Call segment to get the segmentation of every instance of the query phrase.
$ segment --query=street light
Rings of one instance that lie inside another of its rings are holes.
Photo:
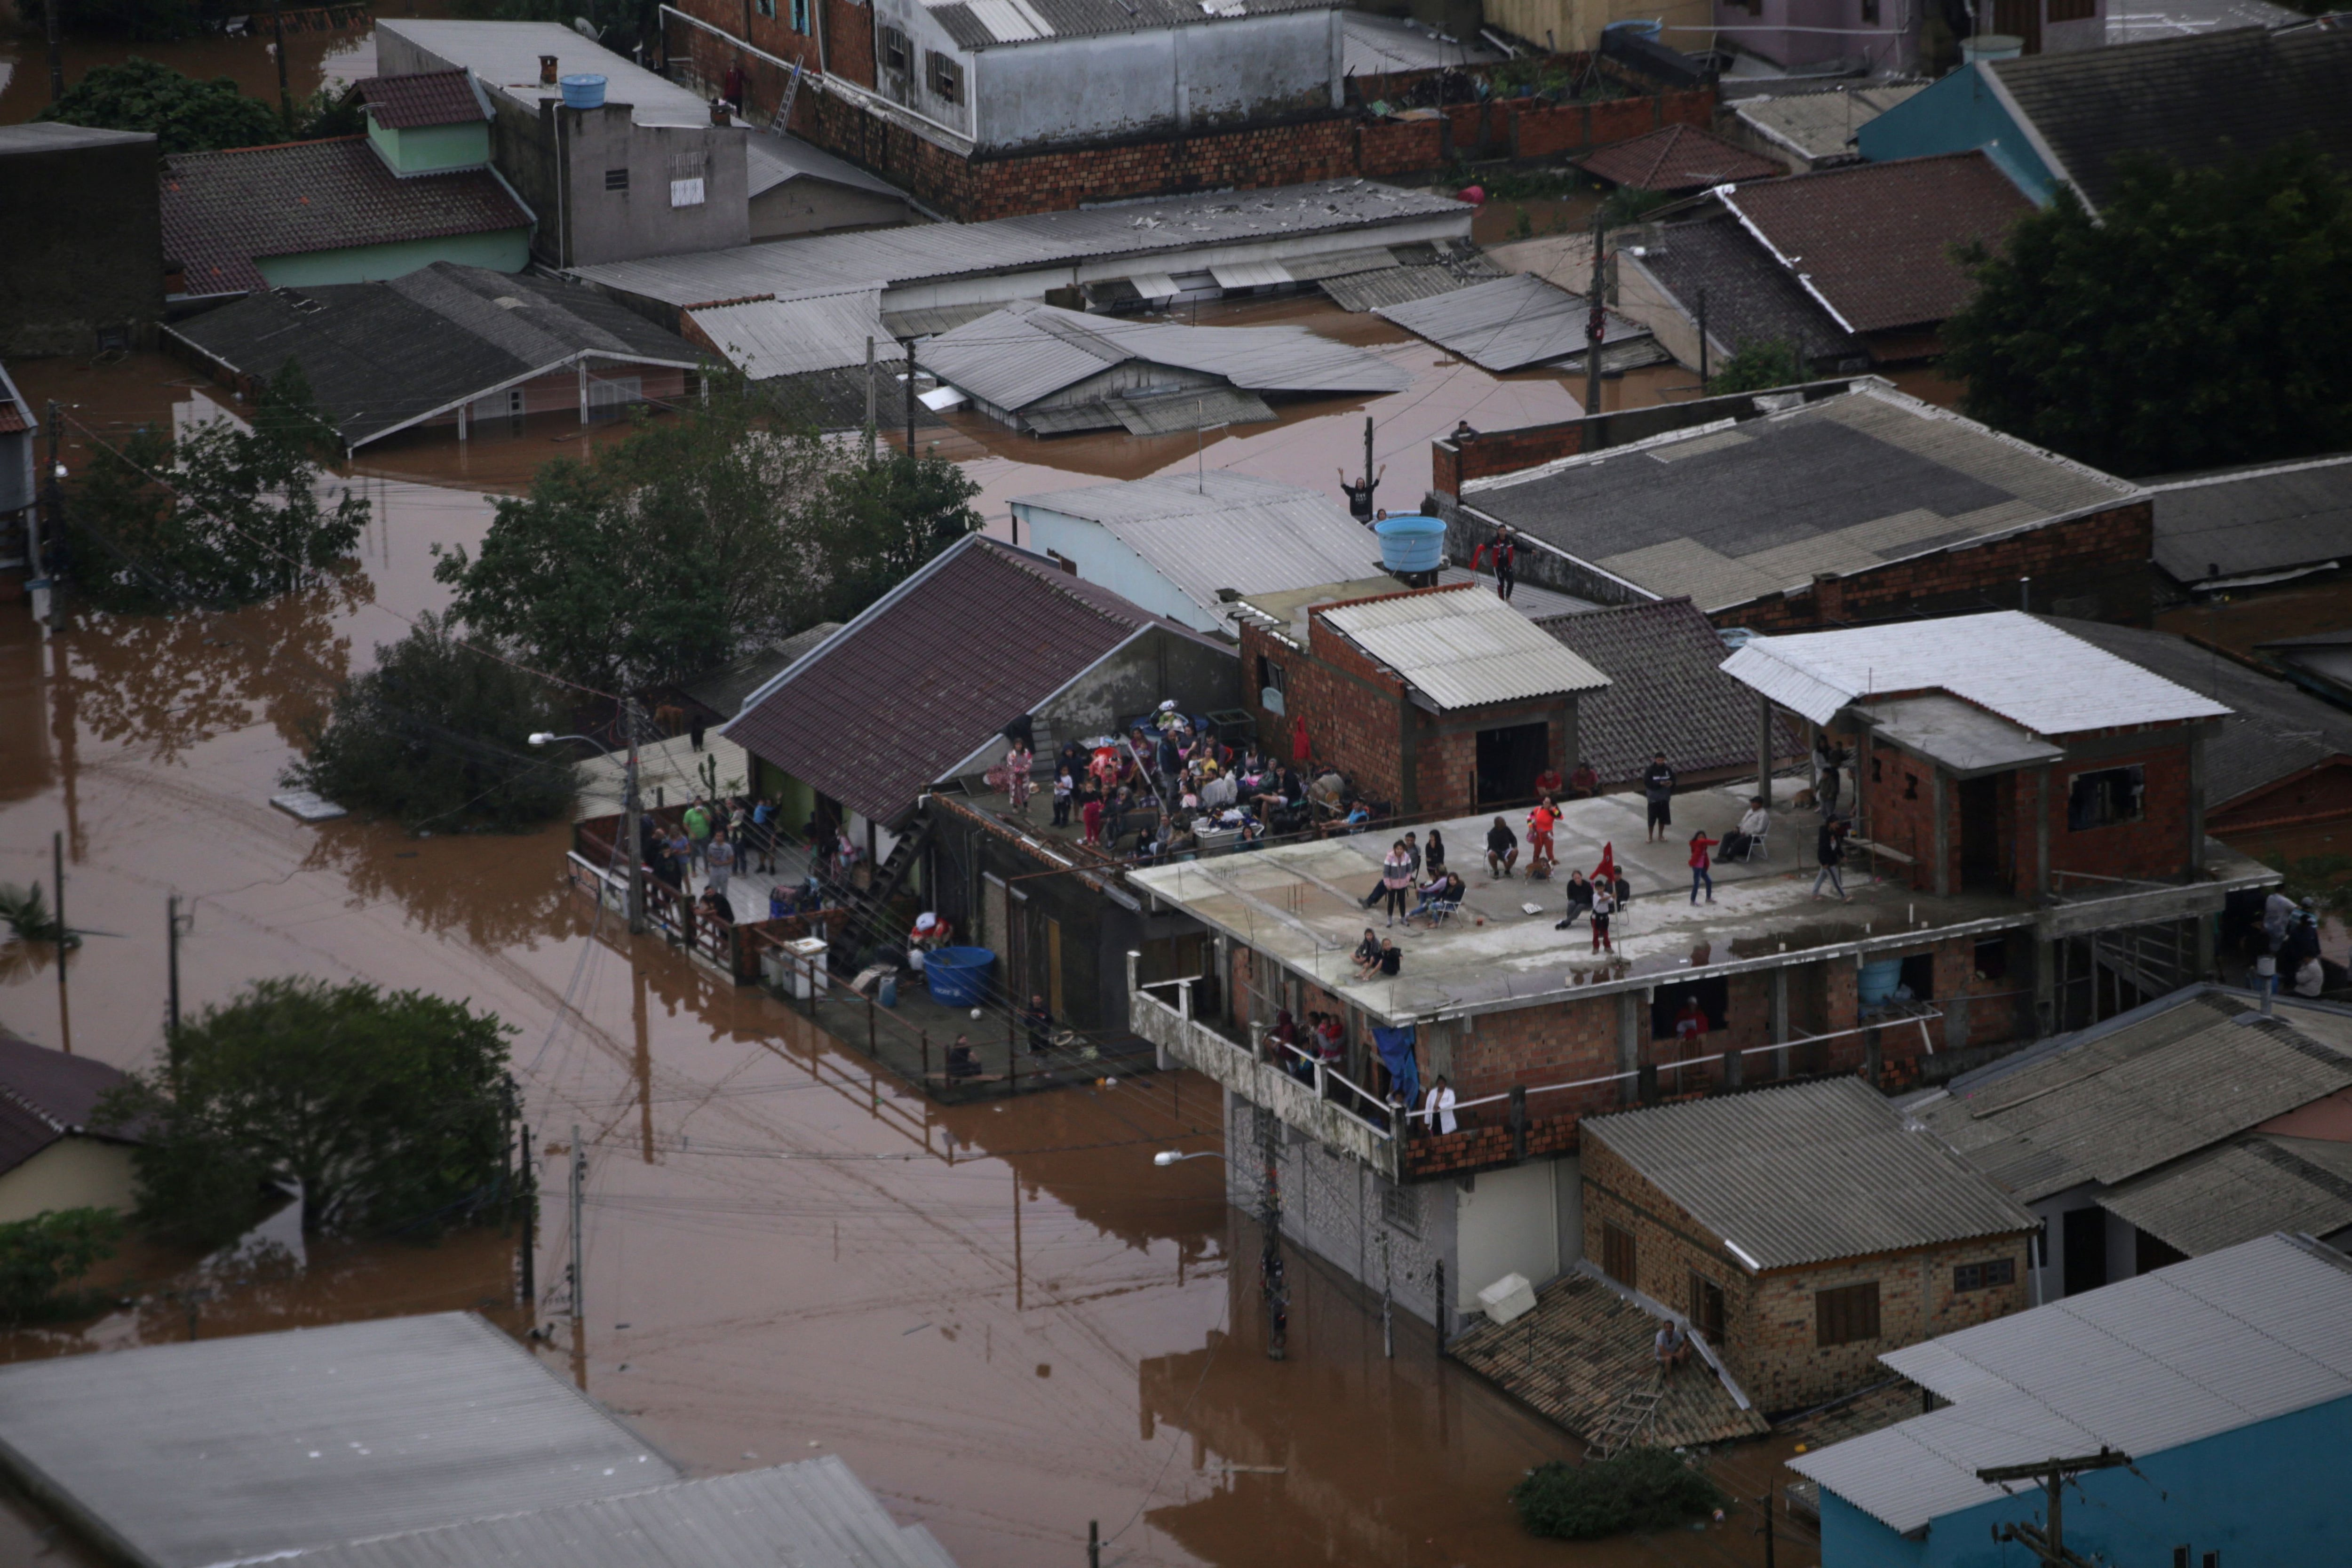
[[[1262,1227],[1261,1283],[1268,1320],[1268,1358],[1276,1361],[1286,1360],[1287,1296],[1279,1243],[1281,1218],[1277,1167],[1272,1144],[1265,1149],[1264,1203],[1260,1215]],[[1163,1150],[1153,1153],[1153,1165],[1166,1169],[1185,1161],[1205,1158],[1217,1159],[1231,1164],[1238,1163],[1223,1152]]]
[[[642,823],[639,790],[639,763],[636,746],[636,704],[633,699],[624,699],[623,722],[627,743],[625,763],[623,810],[623,834],[629,851],[625,903],[627,927],[632,934],[643,934],[646,928]],[[603,751],[600,742],[585,735],[536,731],[528,736],[530,745],[540,747],[560,741],[579,741]]]

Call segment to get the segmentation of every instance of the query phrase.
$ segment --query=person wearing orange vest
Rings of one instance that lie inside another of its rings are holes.
[[[1547,794],[1529,813],[1527,823],[1529,851],[1528,876],[1538,879],[1548,879],[1556,858],[1554,847],[1554,830],[1561,814]]]

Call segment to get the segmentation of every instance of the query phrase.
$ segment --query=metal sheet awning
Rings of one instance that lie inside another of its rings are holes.
[[[1279,262],[1263,261],[1211,267],[1210,270],[1219,286],[1226,290],[1288,284],[1296,281],[1288,269]]]

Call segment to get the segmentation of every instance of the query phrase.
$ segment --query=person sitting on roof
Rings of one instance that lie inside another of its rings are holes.
[[[1660,1328],[1654,1341],[1654,1356],[1661,1375],[1668,1374],[1689,1359],[1693,1348],[1688,1337],[1679,1322],[1669,1320]]]
[[[935,912],[926,911],[918,916],[908,940],[908,960],[909,966],[919,974],[925,970],[927,954],[933,951],[952,944],[952,924]]]
[[[959,1034],[947,1051],[946,1059],[946,1076],[951,1079],[973,1078],[982,1073],[982,1064],[975,1050],[966,1035]]]

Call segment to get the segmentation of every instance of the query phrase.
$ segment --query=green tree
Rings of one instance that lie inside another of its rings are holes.
[[[445,622],[427,613],[401,642],[378,646],[376,668],[341,686],[326,723],[313,726],[308,758],[287,771],[283,783],[316,792],[351,809],[400,817],[411,829],[429,825],[442,830],[470,825],[512,832],[567,812],[580,783],[575,767],[527,744],[530,732],[564,728],[562,710],[549,682],[460,639]]]
[[[261,389],[249,432],[216,419],[177,439],[147,426],[97,450],[68,499],[65,518],[79,588],[105,608],[142,610],[246,602],[308,586],[353,551],[369,515],[369,504],[346,487],[331,507],[322,498],[323,461],[336,455],[336,433],[313,406],[300,366],[290,361]]]
[[[89,127],[154,133],[164,155],[274,143],[287,139],[287,127],[275,108],[247,95],[226,76],[202,82],[154,61],[135,57],[118,65],[92,67],[59,100],[44,108],[37,118]]]
[[[89,1306],[87,1295],[67,1289],[99,1262],[112,1255],[122,1230],[121,1219],[110,1208],[84,1207],[45,1211],[27,1219],[0,1225],[0,1321],[19,1322],[75,1314]]]
[[[1710,396],[1764,390],[1801,384],[1808,379],[1808,370],[1794,345],[1785,340],[1769,340],[1744,343],[1729,359],[1723,361],[1707,381],[1706,390]]]
[[[870,467],[860,465],[835,472],[829,484],[831,505],[824,510],[820,544],[827,577],[822,605],[812,619],[847,622],[957,540],[982,528],[982,519],[969,503],[981,489],[958,464],[936,456],[891,453]]]
[[[1575,1466],[1549,1462],[1528,1472],[1509,1494],[1530,1534],[1570,1540],[1593,1539],[1629,1531],[1669,1529],[1710,1511],[1724,1501],[1721,1492],[1695,1465],[1668,1450],[1646,1447],[1630,1448],[1610,1458]]]
[[[2063,186],[2049,207],[2021,219],[1998,257],[1978,247],[1963,255],[1979,285],[1973,301],[1944,325],[1944,374],[1968,383],[1964,411],[2002,430],[2116,474],[2139,476],[2290,458],[2352,447],[2352,317],[2343,303],[2352,269],[2352,185],[2304,141],[2212,167],[2187,169],[2146,159],[2125,161],[2108,209],[2095,216]]]
[[[256,982],[237,999],[182,1026],[177,1067],[136,1075],[100,1109],[109,1126],[145,1117],[144,1141],[135,1152],[139,1224],[164,1238],[214,1246],[240,1235],[262,1215],[271,1179],[300,1183],[306,1232],[430,1234],[497,1195],[506,1160],[503,1089],[509,1028],[491,1015],[415,992],[386,994],[363,982],[335,985],[308,978]]]
[[[839,447],[781,414],[767,394],[735,378],[719,380],[707,403],[669,420],[649,421],[587,460],[557,460],[540,468],[527,497],[503,499],[477,555],[452,550],[436,563],[436,576],[456,587],[451,610],[478,632],[511,641],[532,664],[592,689],[618,692],[677,681],[733,656],[748,639],[784,637],[820,619],[839,576],[866,570],[869,558],[841,544],[857,532],[828,519],[833,479],[853,461]]]

